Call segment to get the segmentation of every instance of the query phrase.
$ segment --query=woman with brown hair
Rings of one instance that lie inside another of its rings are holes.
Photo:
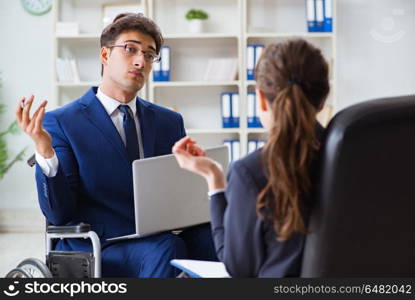
[[[320,50],[303,40],[299,39],[270,45],[265,50],[258,63],[256,71],[257,96],[260,103],[260,119],[269,135],[266,145],[262,148],[233,163],[229,173],[227,187],[221,165],[206,157],[204,151],[189,137],[182,138],[172,149],[181,167],[201,175],[207,179],[211,204],[211,225],[218,258],[224,263],[231,276],[238,277],[276,277],[299,276],[302,254],[307,228],[308,211],[312,203],[311,194],[319,145],[324,130],[316,119],[316,115],[322,108],[329,92],[328,66]]]

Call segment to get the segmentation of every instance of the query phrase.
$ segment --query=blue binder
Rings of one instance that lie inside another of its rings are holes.
[[[256,93],[255,96],[255,104],[254,117],[253,128],[261,128],[263,127],[259,117],[260,105],[259,101],[256,96]]]
[[[324,1],[322,0],[315,0],[315,4],[316,20],[316,32],[324,32]]]
[[[229,163],[232,162],[232,157],[233,159],[232,153],[233,155],[232,146],[232,140],[224,140],[223,143],[225,145],[228,147],[228,153]]]
[[[250,153],[257,150],[261,148],[265,145],[266,141],[258,139],[249,139],[248,142],[248,153]]]
[[[255,69],[259,59],[265,46],[261,44],[249,44],[247,47],[247,80],[255,80]]]
[[[240,157],[240,141],[235,139],[233,140],[232,141],[232,160],[233,162],[239,159]]]
[[[160,48],[161,61],[159,62],[154,63],[153,68],[153,81],[159,82],[162,81],[170,81],[170,47],[166,46],[162,46],[161,50]]]
[[[231,128],[232,126],[232,121],[231,116],[232,118],[231,111],[231,93],[222,93],[221,96],[221,105],[222,123],[222,127],[225,128]]]
[[[255,100],[256,94],[253,92],[248,92],[247,97],[247,102],[248,107],[247,112],[247,124],[248,128],[254,128],[256,120],[255,119]]]
[[[171,59],[170,52],[170,47],[168,46],[163,46],[161,49],[161,72],[160,81],[170,81],[170,57]]]
[[[227,139],[223,141],[224,146],[225,145],[228,146],[229,152],[229,162],[233,162],[239,159],[240,157],[240,141],[236,139]]]
[[[261,140],[257,140],[257,149],[259,149],[265,146],[266,142],[267,141]]]
[[[240,123],[239,104],[239,94],[237,93],[230,93],[231,101],[231,125],[230,127],[234,128],[238,128],[240,127]]]
[[[307,22],[307,26],[308,32],[316,32],[317,28],[316,21],[316,9],[315,0],[305,0],[306,2],[306,10]]]
[[[263,50],[265,47],[264,45],[258,44],[259,45],[255,45],[255,54],[254,71],[254,80],[255,78],[255,73],[256,67],[257,65]]]
[[[247,80],[254,80],[255,59],[255,45],[250,44],[248,45],[247,46],[247,62],[246,60],[247,66]]]
[[[257,140],[253,139],[249,139],[248,142],[248,146],[247,153],[249,153],[254,152],[257,148]]]
[[[332,0],[324,0],[324,32],[332,32],[333,30],[333,4]]]
[[[162,81],[160,80],[161,78],[161,61],[157,62],[156,61],[153,65],[153,81]]]

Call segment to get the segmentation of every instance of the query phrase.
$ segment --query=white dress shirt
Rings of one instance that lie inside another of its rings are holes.
[[[209,200],[213,195],[219,194],[217,193],[222,193],[226,191],[226,189],[216,189],[214,190],[213,190],[209,192],[208,193]]]
[[[138,119],[136,101],[136,97],[127,103],[122,103],[108,96],[103,93],[99,86],[96,96],[103,106],[110,117],[121,137],[122,141],[126,144],[126,138],[124,129],[123,124],[123,113],[118,109],[119,105],[128,105],[130,108],[134,117],[137,133],[139,144],[140,159],[144,157],[143,145],[141,137],[141,133],[140,124]],[[53,158],[47,159],[42,156],[35,150],[35,156],[36,160],[42,171],[47,177],[53,177],[57,174],[59,163],[58,159],[55,152]]]

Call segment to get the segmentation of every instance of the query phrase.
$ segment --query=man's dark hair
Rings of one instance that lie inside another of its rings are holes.
[[[106,27],[103,31],[100,38],[100,43],[101,47],[107,47],[112,45],[116,40],[121,33],[128,31],[137,31],[150,36],[155,41],[156,47],[156,53],[159,54],[164,41],[160,30],[156,23],[151,20],[140,13],[123,13],[116,16],[113,22]],[[103,66],[102,66],[101,76],[103,72]]]

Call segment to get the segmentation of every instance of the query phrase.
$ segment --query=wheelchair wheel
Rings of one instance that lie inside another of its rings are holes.
[[[7,278],[32,278],[32,276],[25,270],[20,268],[16,268],[12,270],[4,277]]]
[[[52,274],[48,268],[43,262],[38,259],[33,258],[29,258],[24,260],[20,263],[19,264],[16,269],[12,270],[6,277],[7,277],[11,272],[13,276],[24,276],[29,275],[26,277],[19,277],[22,278],[52,278]]]

